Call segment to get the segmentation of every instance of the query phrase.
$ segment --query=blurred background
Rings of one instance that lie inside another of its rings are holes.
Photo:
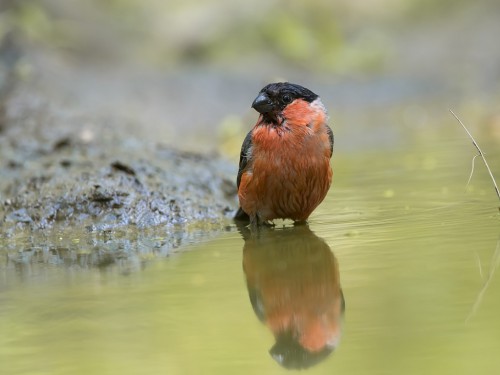
[[[496,0],[265,0],[0,0],[0,138],[8,124],[20,124],[10,134],[13,151],[39,160],[51,152],[31,152],[32,142],[51,145],[69,132],[85,144],[84,157],[99,159],[103,154],[94,148],[105,148],[109,156],[126,154],[132,160],[151,157],[140,140],[172,145],[180,149],[222,155],[228,162],[229,177],[235,177],[241,142],[258,117],[250,106],[261,87],[272,81],[287,80],[304,85],[322,97],[335,135],[333,188],[310,219],[311,236],[333,251],[346,301],[345,328],[339,349],[313,370],[317,373],[366,374],[498,374],[500,287],[498,274],[493,277],[500,258],[498,203],[489,177],[478,160],[471,183],[466,185],[475,151],[468,137],[448,110],[453,109],[467,125],[485,151],[494,175],[500,178],[500,2]],[[172,255],[159,245],[164,261],[151,262],[151,246],[140,243],[133,265],[126,257],[126,246],[117,245],[117,235],[134,244],[141,235],[148,243],[159,242],[143,231],[127,227],[121,232],[96,233],[97,240],[77,231],[54,234],[28,243],[10,250],[10,269],[0,275],[0,372],[11,374],[115,374],[284,373],[267,353],[274,339],[253,313],[242,271],[242,251],[246,242],[232,224],[213,242],[196,237],[187,251]],[[111,248],[119,261],[110,265],[86,266],[80,258]],[[45,260],[22,263],[24,254],[38,250]],[[66,262],[55,256],[68,248],[73,258]],[[126,140],[126,148],[113,149],[116,139]],[[49,242],[51,251],[42,252],[39,245]],[[8,106],[2,106],[2,98],[9,96]]]
[[[4,57],[8,51],[8,42],[22,45],[27,52],[17,63],[17,69],[24,77],[42,70],[49,92],[63,92],[66,98],[73,98],[79,110],[110,114],[120,120],[126,132],[200,151],[217,150],[233,158],[238,156],[240,140],[257,118],[249,106],[257,92],[269,81],[288,80],[302,84],[321,95],[330,112],[341,150],[355,150],[395,143],[402,133],[407,134],[424,127],[452,121],[447,110],[451,107],[465,111],[470,127],[481,122],[485,131],[499,137],[498,82],[500,78],[500,54],[495,36],[500,34],[500,5],[496,0],[466,1],[369,0],[365,1],[286,1],[282,0],[242,2],[223,0],[198,1],[122,0],[2,0],[0,7],[0,40],[4,40]]]

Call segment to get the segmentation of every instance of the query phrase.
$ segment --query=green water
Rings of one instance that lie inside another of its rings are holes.
[[[22,374],[270,374],[286,372],[268,353],[276,341],[269,321],[273,296],[299,318],[307,315],[314,320],[330,311],[339,312],[340,286],[345,298],[344,318],[319,319],[331,329],[329,337],[338,344],[333,352],[307,371],[320,374],[493,374],[500,372],[500,275],[493,272],[500,256],[500,219],[496,197],[483,167],[478,163],[471,185],[465,189],[473,149],[462,136],[443,144],[439,141],[369,154],[335,156],[334,186],[326,200],[311,217],[309,227],[278,227],[244,236],[233,226],[215,239],[208,239],[167,257],[158,257],[135,268],[118,263],[108,267],[83,267],[46,262],[29,264],[20,270],[4,259],[0,265],[0,371],[1,375]],[[500,165],[499,144],[485,144],[492,167]],[[257,311],[263,315],[263,323],[255,314],[248,292],[257,295]],[[86,243],[74,234],[59,234],[68,237],[85,251]]]

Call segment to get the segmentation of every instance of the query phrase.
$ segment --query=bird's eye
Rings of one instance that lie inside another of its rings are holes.
[[[286,94],[285,94],[282,99],[285,104],[288,104],[292,102],[292,97],[290,95]]]

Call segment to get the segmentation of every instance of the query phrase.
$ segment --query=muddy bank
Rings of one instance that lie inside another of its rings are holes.
[[[105,232],[112,237],[115,231],[162,233],[161,248],[177,247],[186,239],[193,238],[193,233],[221,230],[227,223],[232,211],[236,208],[235,165],[214,155],[182,151],[166,143],[149,141],[130,133],[118,114],[101,111],[93,111],[79,95],[81,84],[78,69],[66,70],[64,77],[75,82],[71,95],[57,90],[58,85],[48,79],[47,69],[58,69],[57,61],[53,64],[43,61],[33,52],[27,54],[10,41],[3,43],[0,64],[0,220],[1,242],[6,251],[13,242],[19,253],[19,237],[26,246],[26,250],[31,252],[33,243],[45,243],[49,253],[54,247],[49,239],[56,228],[58,233],[78,233],[75,237],[81,238],[84,232],[91,237]],[[131,124],[140,130],[142,124]]]

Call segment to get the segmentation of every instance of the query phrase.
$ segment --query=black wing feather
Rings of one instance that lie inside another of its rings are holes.
[[[249,160],[248,155],[249,157],[248,152],[252,145],[252,131],[250,131],[245,138],[242,145],[240,155],[239,168],[237,178],[237,185],[238,189],[241,181],[241,178],[245,168],[247,165]]]
[[[331,157],[333,153],[334,139],[334,135],[332,129],[327,125],[326,124],[327,132],[329,137],[330,145],[330,150],[331,152],[330,157]]]
[[[237,176],[237,186],[239,190],[240,183],[243,173],[249,161],[249,150],[252,145],[252,131],[250,131],[245,138],[242,145],[240,155],[239,168]],[[234,218],[235,220],[248,222],[250,218],[242,209],[240,206],[236,213]]]

